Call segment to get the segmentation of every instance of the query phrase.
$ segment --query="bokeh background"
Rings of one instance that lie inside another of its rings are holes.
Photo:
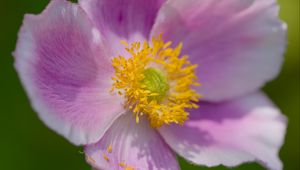
[[[49,0],[1,0],[0,3],[0,99],[0,170],[51,170],[88,170],[92,169],[86,163],[82,152],[82,148],[73,146],[63,138],[47,128],[38,118],[32,109],[13,67],[13,59],[11,54],[15,47],[18,30],[22,22],[24,13],[40,13],[44,8],[48,4]],[[299,94],[299,28],[299,0],[278,0],[281,7],[281,17],[288,25],[288,48],[285,57],[286,60],[281,73],[277,79],[267,84],[264,90],[269,95],[282,111],[289,119],[288,129],[285,143],[280,153],[280,156],[284,163],[284,170],[299,170]],[[183,170],[209,169],[214,170],[223,170],[228,168],[223,167],[209,168],[192,166],[179,157],[181,166]],[[264,170],[259,164],[251,163],[232,169],[241,170]]]

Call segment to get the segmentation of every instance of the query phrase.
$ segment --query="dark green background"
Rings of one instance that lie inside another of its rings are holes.
[[[84,155],[80,152],[82,149],[72,145],[60,136],[47,128],[44,125],[33,111],[13,67],[13,59],[10,53],[14,50],[18,31],[25,13],[40,13],[48,3],[48,0],[1,0],[0,5],[0,64],[0,107],[0,114],[0,170],[54,170],[87,170],[91,169],[85,162]],[[285,143],[280,153],[282,159],[286,170],[299,170],[299,46],[299,0],[279,0],[281,8],[281,18],[287,22],[289,28],[288,39],[288,49],[286,55],[286,61],[280,75],[276,80],[269,83],[264,89],[277,105],[281,108],[283,112],[289,119],[288,129]],[[260,166],[254,163],[240,166],[234,169],[241,170],[254,170],[264,169]],[[183,170],[204,169],[210,169],[203,167],[196,167],[191,165],[180,159],[181,166]],[[216,170],[228,169],[223,167],[210,168]]]

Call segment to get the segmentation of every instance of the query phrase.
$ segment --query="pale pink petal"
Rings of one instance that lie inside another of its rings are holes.
[[[76,5],[63,0],[53,0],[41,15],[26,15],[20,32],[15,54],[15,66],[18,73],[34,108],[46,125],[65,137],[74,144],[88,144],[98,141],[105,131],[122,112],[121,100],[109,94],[110,80],[113,70],[110,63],[105,56],[107,52],[103,49],[100,34],[92,25],[81,8]]]
[[[128,38],[133,34],[138,33],[142,35],[147,38],[151,29],[155,19],[158,11],[161,5],[165,0],[103,0],[80,0],[79,3],[82,6],[89,16],[103,33],[111,33],[124,38]]]
[[[286,36],[285,38],[286,26],[278,18],[278,7],[275,0],[228,0],[224,1],[216,0],[170,0],[162,6],[151,34],[154,35],[163,34],[164,39],[173,41],[175,44],[183,41],[183,54],[189,54],[192,63],[199,65],[197,70],[197,74],[202,85],[198,90],[204,96],[204,100],[215,101],[227,100],[254,91],[261,87],[267,82],[276,77],[281,67],[286,44]]]
[[[124,170],[125,168],[119,165],[121,164],[132,167],[135,170],[178,170],[179,168],[175,155],[164,142],[156,131],[150,127],[148,121],[143,119],[137,125],[134,117],[131,112],[118,118],[100,141],[95,144],[89,145],[85,147],[86,156],[87,160],[94,168],[104,170]],[[109,152],[109,147],[111,149]]]
[[[274,105],[269,101],[267,97],[262,94],[252,94],[252,95],[240,98],[233,101],[218,104],[206,103],[200,103],[200,109],[191,112],[190,120],[185,123],[183,127],[177,126],[161,127],[160,132],[165,140],[177,153],[193,163],[210,167],[222,164],[229,167],[236,166],[242,163],[256,161],[269,169],[278,170],[282,169],[282,163],[279,158],[278,154],[279,150],[283,143],[286,127],[286,119]]]
[[[140,41],[142,42],[148,38],[150,31],[152,27],[158,11],[165,0],[79,0],[79,3],[106,38],[106,43],[109,43],[109,47],[111,47],[114,52],[114,56],[121,54],[126,55],[125,51],[125,47],[119,42],[122,40],[126,40],[130,42]]]

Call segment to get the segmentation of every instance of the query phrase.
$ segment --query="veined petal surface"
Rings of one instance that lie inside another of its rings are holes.
[[[103,47],[100,34],[90,21],[84,12],[78,5],[62,0],[53,0],[41,15],[26,15],[20,31],[16,51],[14,52],[16,69],[31,101],[33,107],[40,117],[49,127],[65,137],[71,142],[75,144],[87,144],[95,142],[103,135],[106,130],[112,123],[123,111],[120,99],[108,93],[111,86],[110,79],[113,73],[112,66],[106,56],[110,53]]]
[[[210,167],[219,165],[223,165],[231,167],[239,165],[242,163],[256,161],[268,168],[274,170],[282,170],[282,163],[279,158],[279,150],[283,143],[286,129],[286,119],[264,94],[257,93],[230,101],[218,104],[212,103],[200,103],[200,108],[192,111],[190,119],[185,123],[183,127],[175,126],[166,126],[159,129],[160,133],[168,144],[180,155],[189,161],[199,165],[204,165]]]
[[[167,144],[163,141],[158,133],[155,129],[151,128],[148,121],[144,118],[137,124],[134,117],[131,112],[126,114],[127,115],[123,115],[117,119],[101,140],[95,144],[89,145],[85,147],[86,156],[87,160],[94,168],[104,170],[123,170],[127,167],[128,168],[132,168],[135,170],[180,170],[176,159],[176,155],[170,150]]]
[[[163,5],[159,13],[151,34],[153,36],[163,34],[164,39],[172,41],[176,44],[182,41],[183,45],[182,54],[188,54],[193,64],[198,64],[197,73],[199,81],[202,85],[199,89],[200,94],[204,96],[203,100],[212,101],[222,101],[231,99],[257,90],[262,87],[265,83],[275,78],[278,74],[282,64],[286,43],[286,25],[281,22],[278,17],[279,8],[275,0],[227,0],[223,1],[217,0],[170,0]]]

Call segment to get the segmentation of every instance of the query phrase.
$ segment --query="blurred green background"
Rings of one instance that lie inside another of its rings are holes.
[[[32,109],[13,67],[13,60],[11,53],[15,48],[17,33],[25,13],[40,13],[44,8],[48,4],[49,0],[1,0],[0,5],[0,17],[1,21],[0,32],[0,100],[0,121],[0,170],[54,170],[87,170],[92,169],[85,163],[84,156],[80,151],[83,149],[74,146],[58,135],[44,126]],[[288,25],[288,48],[286,54],[286,61],[279,77],[275,80],[269,83],[264,89],[267,93],[289,119],[288,129],[285,143],[280,153],[280,156],[284,163],[284,169],[289,170],[299,170],[299,83],[299,0],[278,0],[281,7],[281,17]],[[203,169],[222,170],[227,168],[223,167],[209,168],[201,167],[196,167],[180,159],[182,169],[186,170]],[[233,169],[242,170],[256,170],[265,169],[257,164],[253,163],[243,165]]]

